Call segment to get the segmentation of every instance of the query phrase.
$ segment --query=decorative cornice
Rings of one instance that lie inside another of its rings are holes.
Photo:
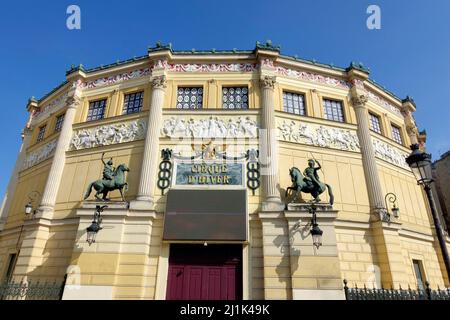
[[[305,81],[309,81],[321,84],[344,89],[350,89],[352,85],[345,80],[343,80],[328,76],[325,76],[311,72],[301,71],[291,69],[280,66],[275,66],[275,71],[278,75],[283,76],[294,78]]]
[[[34,115],[34,119],[38,118],[40,116],[49,112],[57,106],[60,105],[62,105],[64,101],[66,101],[68,97],[68,93],[66,92],[59,97],[53,100],[43,107],[40,108],[40,111],[36,112]]]
[[[154,89],[165,89],[167,86],[167,80],[165,75],[160,75],[162,76],[158,76],[151,79],[151,84]]]
[[[167,71],[174,72],[200,72],[204,73],[209,72],[252,72],[257,70],[258,65],[254,63],[223,63],[217,64],[211,63],[213,64],[167,64]]]
[[[77,82],[77,87],[83,89],[87,89],[96,88],[119,83],[130,80],[140,78],[151,75],[151,68],[143,68],[141,69],[133,70],[125,73],[121,73],[113,76],[108,77],[104,77],[89,81],[85,82],[81,81]]]

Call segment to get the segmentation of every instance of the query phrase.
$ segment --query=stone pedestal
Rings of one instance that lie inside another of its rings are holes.
[[[288,209],[280,213],[259,213],[262,224],[263,234],[263,255],[265,299],[323,300],[332,299],[345,299],[344,295],[334,226],[334,222],[337,216],[337,211],[327,204],[316,204],[317,221],[323,232],[323,245],[318,249],[314,247],[310,233],[312,216],[309,211],[310,204],[304,203],[288,204]]]
[[[90,299],[98,300],[123,299],[154,299],[155,295],[156,278],[158,261],[160,256],[160,248],[162,229],[162,219],[156,219],[155,212],[144,212],[131,210],[127,202],[107,202],[87,201],[77,210],[76,215],[80,217],[80,221],[71,261],[68,271],[67,281],[63,299],[67,300]],[[108,205],[101,214],[102,220],[101,229],[97,235],[96,242],[90,246],[87,242],[86,228],[92,223],[96,205]]]

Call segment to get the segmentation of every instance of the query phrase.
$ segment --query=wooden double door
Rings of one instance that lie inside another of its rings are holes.
[[[242,299],[242,245],[210,245],[206,246],[202,245],[188,245],[172,244],[170,248],[169,267],[166,300],[238,300]]]

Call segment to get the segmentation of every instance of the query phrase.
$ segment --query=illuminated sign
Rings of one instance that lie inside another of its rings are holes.
[[[243,176],[244,172],[244,168],[243,163],[237,163],[213,162],[203,161],[201,162],[179,162],[175,164],[174,185],[177,186],[244,186],[244,180]]]

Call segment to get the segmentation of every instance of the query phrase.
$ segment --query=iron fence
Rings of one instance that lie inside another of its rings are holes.
[[[370,289],[365,286],[363,288],[359,288],[356,284],[354,288],[349,288],[347,280],[344,280],[344,288],[346,300],[446,300],[450,301],[450,289],[442,289],[432,290],[428,282],[425,283],[425,289],[418,288],[413,290],[409,287],[406,289],[402,289],[401,286],[397,289],[374,288]]]
[[[11,281],[0,284],[0,300],[61,300],[63,293],[65,285],[65,277],[62,282],[58,281],[48,282],[50,281],[41,282],[40,280],[32,281],[33,280],[19,282]]]

